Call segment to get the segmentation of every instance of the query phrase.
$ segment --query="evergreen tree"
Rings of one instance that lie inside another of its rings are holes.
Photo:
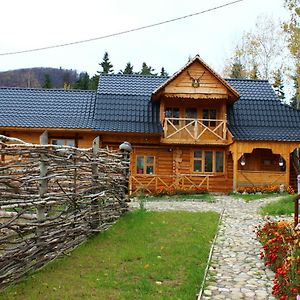
[[[255,63],[254,62],[252,68],[249,73],[249,78],[252,79],[256,80],[259,79],[260,76],[259,75],[258,65]]]
[[[229,77],[232,78],[244,78],[245,76],[245,72],[244,67],[241,62],[237,57],[233,63],[232,63]]]
[[[45,88],[49,89],[52,88],[52,82],[49,74],[45,74],[44,77],[44,82],[42,87]]]
[[[144,62],[143,62],[141,71],[140,72],[141,75],[158,75],[156,74],[152,73],[155,71],[154,70],[151,66],[149,66]]]
[[[90,89],[93,90],[97,90],[98,85],[99,81],[99,77],[101,77],[97,74],[95,74],[92,78],[91,76],[90,83]]]
[[[109,74],[113,73],[113,66],[110,61],[109,58],[108,52],[105,52],[103,57],[103,61],[100,64],[101,68],[102,66],[102,71],[97,73]]]
[[[88,90],[90,87],[90,81],[89,74],[87,72],[83,72],[79,74],[79,77],[77,81],[75,82],[74,87],[76,89]]]
[[[299,71],[295,71],[296,75],[294,76],[292,76],[292,78],[294,82],[294,88],[295,92],[292,98],[291,99],[290,104],[293,108],[300,109],[300,85],[298,76],[297,76]]]
[[[166,68],[162,67],[161,70],[160,76],[168,76],[168,74],[165,69]]]
[[[121,74],[133,74],[133,64],[132,66],[130,62],[129,61],[126,65],[125,69],[122,71],[121,70]]]
[[[280,100],[284,100],[285,99],[284,86],[283,81],[282,74],[280,69],[279,69],[274,73],[273,80],[273,84],[272,84],[275,91],[275,92]]]

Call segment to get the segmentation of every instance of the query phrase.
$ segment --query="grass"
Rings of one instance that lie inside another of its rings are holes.
[[[245,200],[247,202],[255,200],[257,200],[265,198],[282,197],[282,194],[275,193],[271,193],[253,194],[248,194],[234,193],[230,193],[230,197],[231,195],[232,197]],[[286,194],[285,194],[283,195],[288,195]]]
[[[201,285],[212,240],[216,232],[218,220],[218,214],[213,212],[206,213],[178,212],[148,212],[140,210],[125,215],[109,230],[95,236],[72,252],[70,256],[54,261],[41,270],[28,276],[25,280],[1,292],[0,299],[28,300],[75,299],[146,299],[194,299]]]
[[[294,200],[296,196],[294,195],[287,195],[283,197],[282,197],[275,202],[270,203],[266,205],[261,208],[261,214],[264,215],[289,215],[293,213],[294,213]]]
[[[173,195],[149,196],[139,196],[138,198],[139,202],[140,200],[145,201],[192,201],[207,202],[211,202],[209,203],[215,202],[215,199],[213,195],[209,193],[195,193],[193,194],[177,194]]]

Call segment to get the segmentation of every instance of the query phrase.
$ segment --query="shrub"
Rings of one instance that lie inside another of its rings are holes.
[[[280,300],[295,299],[298,294],[300,294],[300,230],[294,229],[291,223],[285,221],[273,222],[269,221],[263,226],[259,226],[257,230],[257,237],[263,246],[264,252],[261,252],[261,258],[265,260],[265,265],[271,268],[275,273],[274,283],[272,293],[277,296]]]

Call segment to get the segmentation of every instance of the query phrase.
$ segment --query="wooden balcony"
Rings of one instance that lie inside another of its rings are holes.
[[[227,120],[209,119],[202,119],[180,118],[165,118],[163,124],[164,131],[164,135],[161,141],[163,143],[169,143],[192,144],[227,144]]]

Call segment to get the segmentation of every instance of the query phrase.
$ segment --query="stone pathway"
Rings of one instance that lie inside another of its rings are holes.
[[[252,201],[246,204],[243,200],[236,199],[232,197],[219,194],[216,198],[216,203],[196,202],[178,202],[164,201],[160,202],[156,201],[145,203],[145,208],[149,210],[157,210],[155,211],[170,210],[205,211],[212,210],[220,212],[224,210],[223,215],[215,245],[203,294],[201,299],[206,300],[212,299],[216,300],[220,299],[231,300],[239,299],[264,300],[276,299],[271,295],[272,287],[273,273],[264,266],[264,262],[259,259],[259,255],[261,247],[260,243],[256,240],[254,231],[256,226],[263,221],[258,212],[259,207],[269,202],[277,200],[273,198]],[[139,204],[133,201],[130,205],[131,208],[138,208]]]

